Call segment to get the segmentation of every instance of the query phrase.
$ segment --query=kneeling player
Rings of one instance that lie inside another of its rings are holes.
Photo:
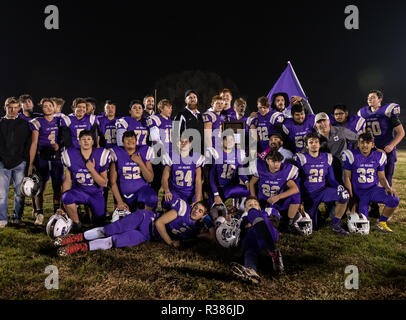
[[[110,153],[107,149],[101,148],[93,149],[94,142],[91,131],[87,130],[82,130],[79,135],[79,140],[80,150],[73,147],[66,150],[62,153],[62,160],[65,167],[65,174],[62,189],[63,193],[62,198],[62,202],[69,216],[73,220],[72,232],[77,233],[81,228],[76,205],[81,204],[89,205],[92,210],[93,220],[96,225],[100,225],[104,223],[105,215],[105,205],[103,193],[103,187],[107,186],[107,171],[110,160]]]
[[[261,253],[272,259],[274,272],[282,272],[284,268],[280,251],[276,249],[276,245],[279,236],[277,228],[280,218],[279,212],[271,207],[261,211],[259,201],[254,197],[251,196],[246,199],[244,207],[246,212],[242,215],[241,229],[246,229],[246,233],[242,240],[242,245],[244,252],[244,266],[237,263],[232,263],[232,272],[238,277],[251,283],[256,284],[260,281],[260,277],[257,272],[259,256]]]
[[[344,163],[345,183],[346,188],[349,190],[350,196],[356,195],[359,199],[359,207],[358,212],[363,214],[368,218],[369,205],[371,201],[385,204],[382,214],[377,225],[378,230],[385,232],[393,232],[387,225],[387,221],[392,215],[399,204],[399,199],[396,195],[394,190],[389,184],[385,176],[386,154],[379,151],[372,151],[374,144],[374,140],[372,134],[368,132],[360,135],[358,141],[359,149],[353,150],[347,150],[342,153]]]

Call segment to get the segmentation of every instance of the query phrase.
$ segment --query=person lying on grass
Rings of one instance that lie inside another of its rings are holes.
[[[171,202],[171,209],[157,218],[155,222],[155,214],[150,207],[146,206],[144,210],[138,210],[131,214],[126,216],[119,220],[103,227],[94,228],[83,233],[63,236],[55,239],[54,245],[58,247],[57,254],[60,256],[65,256],[82,251],[105,250],[115,247],[131,247],[150,240],[163,240],[169,245],[175,247],[179,247],[182,240],[197,238],[215,239],[215,233],[213,221],[207,214],[207,206],[202,202],[198,202],[190,206],[184,200],[176,199]]]

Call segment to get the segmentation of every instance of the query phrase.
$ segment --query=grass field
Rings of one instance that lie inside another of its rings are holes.
[[[374,231],[367,236],[354,235],[344,238],[334,235],[325,226],[307,238],[281,233],[279,247],[282,253],[286,270],[284,274],[275,276],[269,263],[263,262],[259,271],[263,280],[258,287],[237,281],[229,272],[229,263],[233,261],[242,262],[240,249],[225,250],[213,242],[185,243],[179,250],[158,242],[151,242],[132,248],[87,252],[64,258],[57,257],[56,252],[45,232],[45,224],[52,213],[52,195],[48,191],[45,198],[45,210],[46,218],[44,226],[34,226],[30,199],[26,201],[23,227],[8,226],[0,230],[0,299],[138,299],[191,299],[242,300],[347,299],[406,299],[406,152],[399,152],[394,185],[401,200],[400,206],[389,223],[395,234],[385,234]],[[356,265],[359,271],[359,290],[346,290],[344,283],[347,275],[344,270],[349,265]],[[59,273],[59,289],[46,290],[45,285],[45,268],[50,265],[57,266]],[[371,228],[376,220],[371,219]]]

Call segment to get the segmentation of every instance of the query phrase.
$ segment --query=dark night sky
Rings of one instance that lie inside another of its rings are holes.
[[[67,106],[76,96],[94,96],[101,102],[108,98],[116,99],[123,110],[129,101],[153,91],[155,81],[166,75],[186,70],[199,70],[215,72],[225,79],[230,78],[248,100],[250,109],[254,108],[257,97],[267,94],[290,59],[314,110],[327,110],[337,103],[345,103],[354,111],[365,104],[367,90],[375,88],[382,89],[387,99],[401,103],[406,102],[406,64],[404,60],[406,56],[406,2],[399,1],[285,1],[281,4],[251,1],[236,5],[236,1],[224,2],[192,2],[184,4],[169,0],[165,6],[154,1],[141,5],[139,1],[80,2],[76,1],[0,1],[0,71],[0,100],[2,104],[7,96],[29,93],[37,100],[43,96],[61,96],[67,100]],[[44,8],[50,4],[58,5],[60,15],[60,30],[46,31]],[[360,30],[346,30],[344,8],[350,4],[358,5],[360,13]]]

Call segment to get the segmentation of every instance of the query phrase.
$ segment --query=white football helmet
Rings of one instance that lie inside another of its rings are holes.
[[[307,236],[311,235],[313,230],[312,220],[310,216],[305,212],[301,213],[299,212],[300,217],[298,218],[294,224],[294,225],[296,229],[297,230],[304,235]]]
[[[210,215],[213,220],[215,220],[219,217],[223,216],[224,218],[227,214],[227,209],[225,205],[223,203],[219,204],[213,203],[213,204],[210,210]]]
[[[239,219],[233,218],[228,222],[224,217],[220,217],[215,221],[216,229],[216,238],[219,244],[225,248],[234,247],[238,246],[240,231],[240,225],[241,221]]]
[[[131,214],[131,212],[127,210],[120,210],[117,208],[116,208],[112,215],[112,219],[111,220],[112,223],[130,214]]]
[[[358,233],[364,235],[368,235],[369,233],[370,227],[370,223],[369,221],[364,214],[360,213],[353,213],[348,216],[348,218],[347,222],[349,231],[353,233]]]
[[[72,220],[65,214],[53,214],[55,215],[51,216],[47,224],[46,229],[47,234],[52,238],[54,238],[65,235],[69,233],[72,227]]]
[[[38,195],[39,194],[41,185],[39,176],[35,174],[33,174],[27,177],[24,177],[23,181],[22,181],[20,189],[22,194],[26,197],[34,197]]]

